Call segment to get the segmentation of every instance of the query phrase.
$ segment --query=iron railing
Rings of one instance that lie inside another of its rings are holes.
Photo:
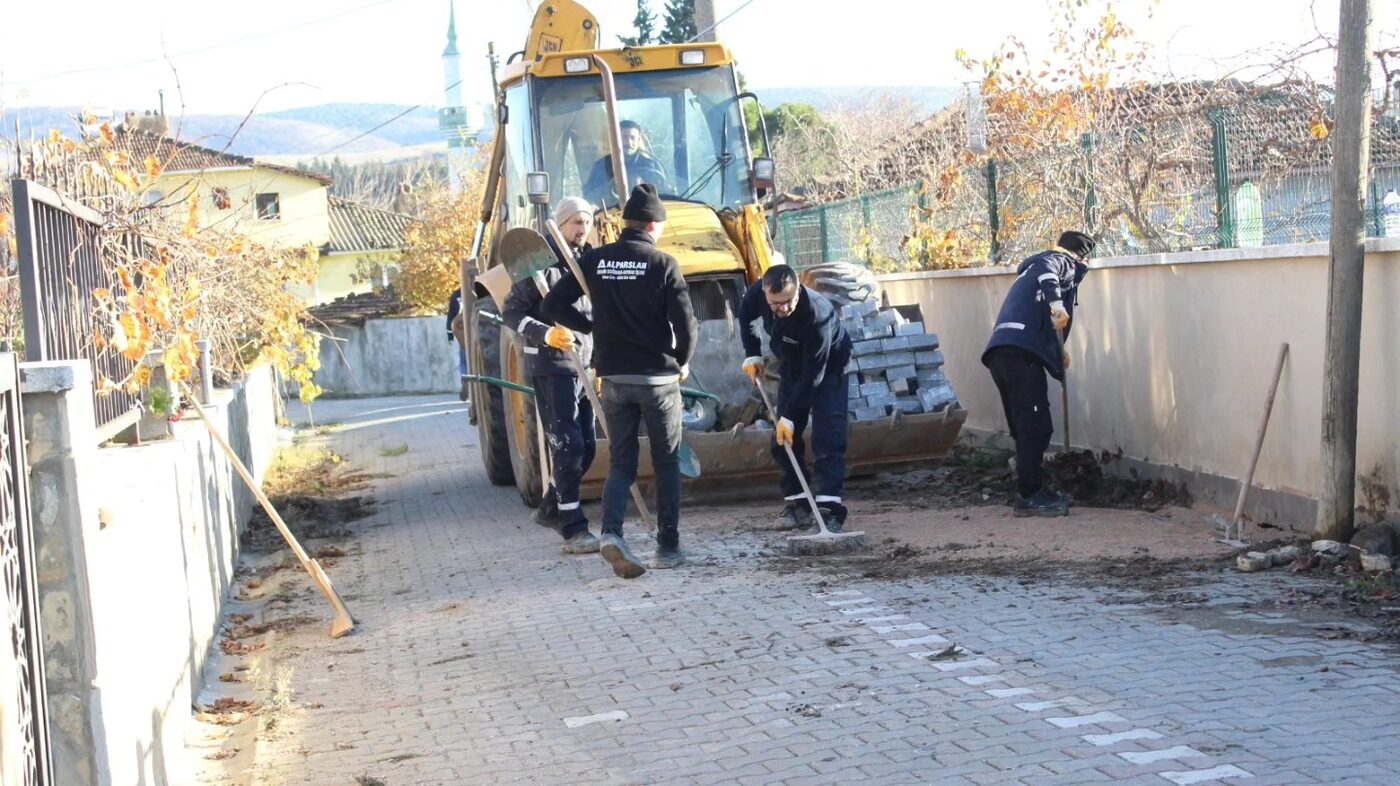
[[[135,364],[111,348],[100,349],[94,340],[105,327],[96,324],[94,288],[107,288],[121,295],[109,260],[105,259],[101,240],[102,218],[98,213],[32,181],[20,178],[12,181],[26,361],[91,360],[94,380],[94,406],[100,441],[110,438],[139,420],[140,399],[119,386],[103,385],[103,381],[126,380]]]
[[[35,551],[27,481],[28,474],[16,358],[13,353],[0,353],[0,617],[4,618],[3,640],[0,644],[0,680],[9,687],[0,698],[0,762],[17,768],[19,786],[52,786],[53,780],[39,606]]]

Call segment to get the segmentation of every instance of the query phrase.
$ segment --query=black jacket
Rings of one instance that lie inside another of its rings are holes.
[[[746,356],[753,357],[763,354],[757,329],[760,322],[770,338],[770,351],[780,359],[780,374],[791,384],[789,397],[778,402],[778,417],[793,420],[792,413],[810,411],[814,391],[827,374],[843,375],[850,358],[852,341],[841,324],[837,310],[824,295],[804,286],[794,312],[786,318],[777,318],[769,306],[760,281],[750,286],[742,300],[740,309],[741,339]]]
[[[525,341],[526,366],[524,370],[527,377],[546,376],[575,375],[576,371],[569,355],[546,345],[545,338],[552,323],[544,318],[541,311],[544,296],[535,277],[528,277],[514,284],[507,297],[502,316],[506,327],[519,333]],[[567,265],[562,261],[539,274],[546,291],[550,290],[564,277],[570,275]],[[576,349],[585,368],[591,364],[593,349],[592,337],[586,332],[576,331]],[[591,319],[592,307],[587,297],[581,297],[572,305],[583,317]]]
[[[632,186],[642,183],[650,183],[656,186],[659,192],[666,193],[674,190],[669,181],[661,164],[649,154],[640,150],[632,155],[624,155],[624,161],[630,183],[627,189],[623,190],[621,199],[625,200]],[[582,189],[584,198],[595,205],[618,202],[618,198],[614,193],[612,158],[610,153],[596,160]]]
[[[982,358],[985,366],[989,352],[999,347],[1014,347],[1035,355],[1055,379],[1063,379],[1063,360],[1050,316],[1049,305],[1059,300],[1071,317],[1071,324],[1065,328],[1065,338],[1068,339],[1080,284],[1088,272],[1088,267],[1062,251],[1048,250],[1028,258],[1018,267],[1018,276],[1007,295]]]
[[[462,298],[461,289],[457,288],[450,296],[446,320],[446,330],[448,334],[450,343],[455,337],[453,330],[453,323],[455,319],[460,312],[462,304]]]
[[[592,295],[592,320],[573,306],[584,292],[573,275],[566,275],[547,293],[541,309],[545,319],[582,333],[592,333],[596,345],[595,364],[600,377],[624,375],[663,376],[678,375],[681,366],[689,363],[694,351],[698,326],[691,307],[687,286],[675,258],[657,250],[651,236],[640,230],[624,229],[618,241],[584,253],[578,262]]]

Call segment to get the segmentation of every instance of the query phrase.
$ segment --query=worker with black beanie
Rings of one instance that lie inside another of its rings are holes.
[[[546,319],[594,338],[596,371],[602,382],[601,399],[609,437],[610,471],[604,488],[601,552],[618,576],[634,579],[646,570],[625,544],[622,527],[632,485],[637,475],[640,424],[645,421],[655,475],[657,546],[653,567],[672,568],[684,563],[679,540],[681,411],[680,382],[685,380],[699,330],[677,259],[655,248],[666,221],[666,207],[651,184],[636,185],[623,210],[624,227],[617,241],[584,253],[577,262],[591,294],[593,312],[591,320],[573,307],[584,291],[573,275],[566,275],[550,290],[541,308]]]
[[[1013,509],[1016,516],[1062,516],[1068,513],[1069,499],[1044,489],[1042,462],[1053,433],[1046,374],[1062,381],[1070,360],[1062,348],[1062,341],[1068,338],[1080,284],[1089,270],[1086,261],[1096,244],[1093,238],[1081,231],[1062,232],[1055,247],[1025,259],[1017,269],[1018,275],[1005,299],[982,358],[998,388],[1011,435],[1016,444],[1016,498]]]

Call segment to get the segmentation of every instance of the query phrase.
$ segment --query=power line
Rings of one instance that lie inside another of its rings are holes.
[[[10,81],[9,85],[28,85],[59,78],[96,72],[120,70],[137,66],[163,62],[170,59],[195,55],[314,26],[378,6],[401,1],[399,0],[374,0],[374,1],[331,15],[281,28],[175,53],[118,64],[95,66],[56,72],[33,78]]]
[[[318,156],[329,155],[395,122],[422,107],[425,103],[419,103],[408,108],[368,130],[364,131],[326,151]],[[750,5],[755,0],[747,0],[737,8],[705,30],[699,32],[686,43],[694,42],[699,36],[709,32],[736,15]],[[461,84],[463,80],[458,80],[444,89],[449,90]]]
[[[329,155],[393,123],[425,105],[425,102],[413,105],[377,125],[372,128],[360,133],[353,137],[340,143],[321,154],[317,157]],[[460,80],[446,87],[445,90],[450,90],[462,84],[464,80]]]
[[[704,30],[698,32],[684,43],[693,43],[703,35],[717,28],[719,25],[733,17],[753,2],[755,0],[748,0],[721,19],[715,22]]]

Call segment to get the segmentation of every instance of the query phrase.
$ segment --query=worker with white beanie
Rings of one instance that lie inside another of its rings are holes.
[[[558,530],[563,537],[565,554],[598,553],[599,544],[580,505],[580,484],[596,453],[595,420],[593,409],[569,355],[576,350],[586,368],[591,364],[592,336],[549,323],[540,312],[545,293],[570,271],[552,238],[546,239],[560,261],[540,274],[522,279],[513,286],[506,300],[503,316],[506,327],[519,333],[525,341],[526,375],[530,378],[553,469],[552,481],[534,515],[535,523]],[[587,241],[593,225],[593,207],[578,196],[560,200],[553,217],[569,247],[562,252],[577,255],[592,247]],[[593,307],[584,296],[574,306],[590,315]]]

